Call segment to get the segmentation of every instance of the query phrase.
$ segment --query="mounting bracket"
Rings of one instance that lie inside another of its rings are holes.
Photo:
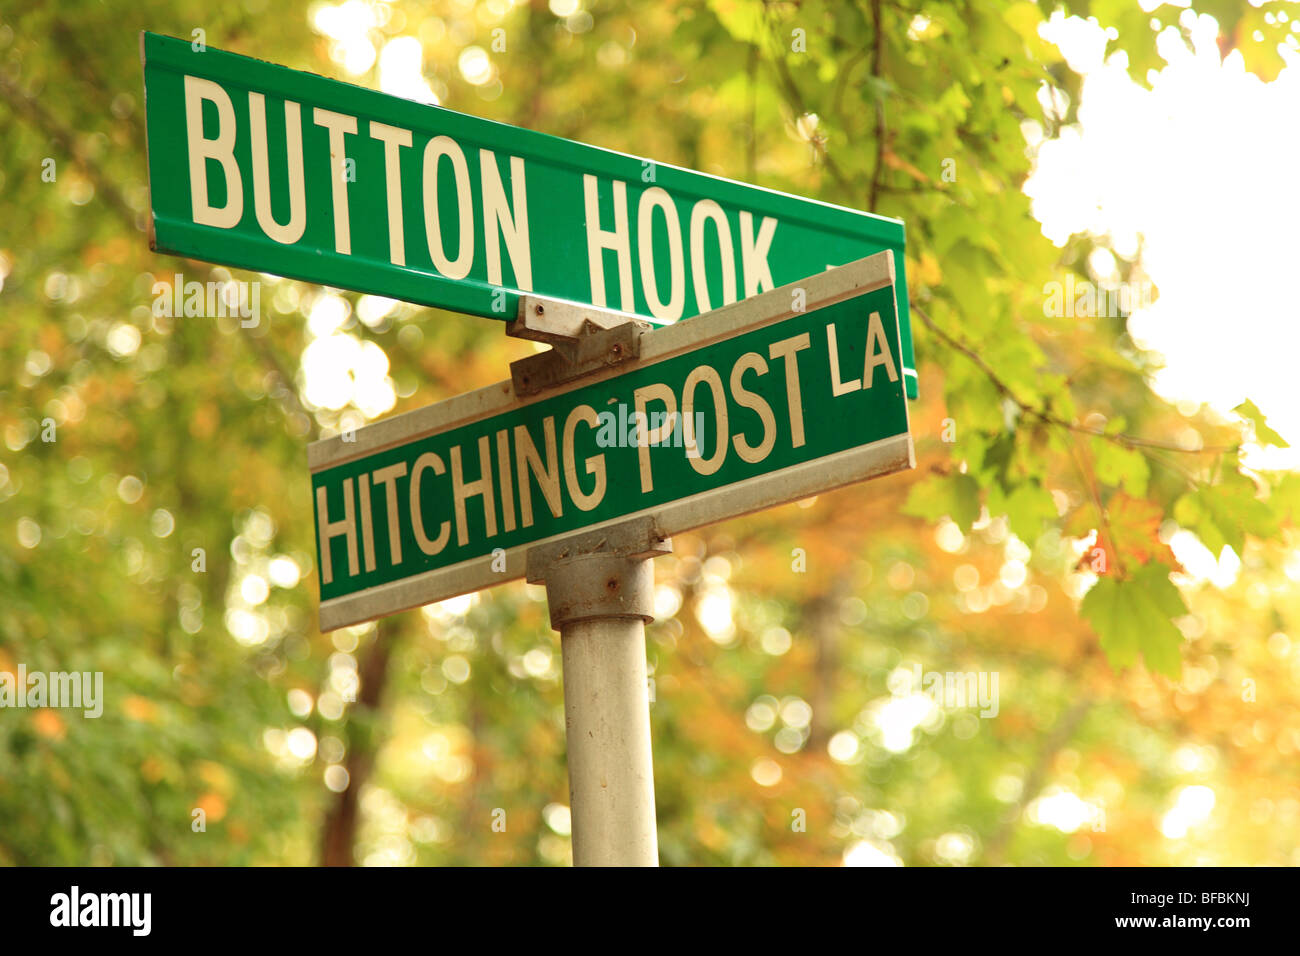
[[[653,327],[649,323],[624,313],[531,295],[521,295],[517,318],[507,324],[506,333],[512,336],[550,344],[552,349],[512,362],[510,368],[515,394],[521,397],[537,394],[547,389],[597,372],[640,356],[640,336]]]

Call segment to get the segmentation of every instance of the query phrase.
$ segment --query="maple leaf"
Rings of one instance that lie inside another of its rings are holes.
[[[1091,624],[1112,667],[1121,669],[1136,665],[1139,654],[1149,669],[1173,679],[1180,676],[1182,635],[1171,619],[1188,613],[1178,589],[1169,580],[1166,568],[1157,562],[1145,566],[1129,577],[1102,577],[1090,590],[1081,604],[1080,613]]]
[[[1119,492],[1112,496],[1106,505],[1107,523],[1111,545],[1121,559],[1142,565],[1155,561],[1175,570],[1182,570],[1182,566],[1167,544],[1160,540],[1159,532],[1164,516],[1164,510],[1154,503]]]

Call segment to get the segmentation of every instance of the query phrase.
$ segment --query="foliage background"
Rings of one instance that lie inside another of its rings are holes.
[[[1056,3],[522,1],[348,2],[349,15],[369,18],[351,45],[419,39],[426,82],[448,108],[905,219],[923,398],[912,406],[919,470],[683,536],[657,565],[661,618],[648,630],[661,854],[664,864],[1298,864],[1297,705],[1295,477],[1254,472],[1241,462],[1242,443],[1282,443],[1250,405],[1239,419],[1163,403],[1146,384],[1160,358],[1136,349],[1121,318],[1046,318],[1043,284],[1086,269],[1099,237],[1078,235],[1061,250],[1043,238],[1020,188],[1033,163],[1021,124],[1035,122],[1049,139],[1077,119],[1078,79],[1036,31]],[[360,398],[336,409],[312,404],[302,357],[315,340],[334,334],[377,346],[399,412],[490,383],[527,349],[490,323],[260,276],[266,320],[250,331],[229,320],[154,318],[153,282],[230,276],[224,269],[149,254],[138,30],[150,29],[315,72],[377,86],[378,67],[348,71],[345,44],[322,29],[321,5],[259,1],[0,3],[0,670],[103,670],[108,703],[97,721],[69,711],[0,710],[0,861],[16,864],[566,864],[569,854],[560,662],[541,590],[521,583],[326,636],[317,631],[305,443],[364,417]],[[927,671],[997,672],[1000,713],[929,707],[898,678],[913,662]],[[1229,49],[1266,79],[1279,69],[1264,6],[1206,0]],[[1113,27],[1136,78],[1160,66],[1146,12],[1127,0],[1064,5]],[[1179,527],[1242,557],[1243,573],[1226,589],[1183,573],[1167,544]],[[467,47],[487,51],[491,74],[471,84],[460,66]]]

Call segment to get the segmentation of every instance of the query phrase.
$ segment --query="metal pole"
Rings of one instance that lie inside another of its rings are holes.
[[[649,522],[614,530],[593,541],[591,535],[529,553],[529,580],[545,582],[552,626],[561,633],[571,811],[574,866],[658,866],[657,840],[645,649],[645,624],[653,620],[653,555],[671,550],[668,540],[655,534]]]
[[[658,859],[644,628],[653,618],[653,555],[671,552],[670,540],[657,530],[653,518],[641,518],[531,548],[527,555],[526,579],[546,586],[552,627],[561,633],[571,814],[573,862],[577,866],[658,866]],[[508,334],[550,343],[554,348],[511,364],[512,382],[516,395],[533,395],[559,384],[639,358],[641,334],[650,326],[627,315],[524,295]]]

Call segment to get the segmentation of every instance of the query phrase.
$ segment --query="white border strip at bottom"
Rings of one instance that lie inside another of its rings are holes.
[[[646,516],[653,516],[658,529],[670,535],[797,500],[863,480],[915,467],[914,449],[910,433],[904,433],[824,457],[590,525],[571,529],[550,537],[508,549],[505,553],[505,571],[492,571],[493,556],[489,554],[323,602],[320,606],[320,629],[327,632],[524,577],[528,549],[576,534],[590,532]]]

